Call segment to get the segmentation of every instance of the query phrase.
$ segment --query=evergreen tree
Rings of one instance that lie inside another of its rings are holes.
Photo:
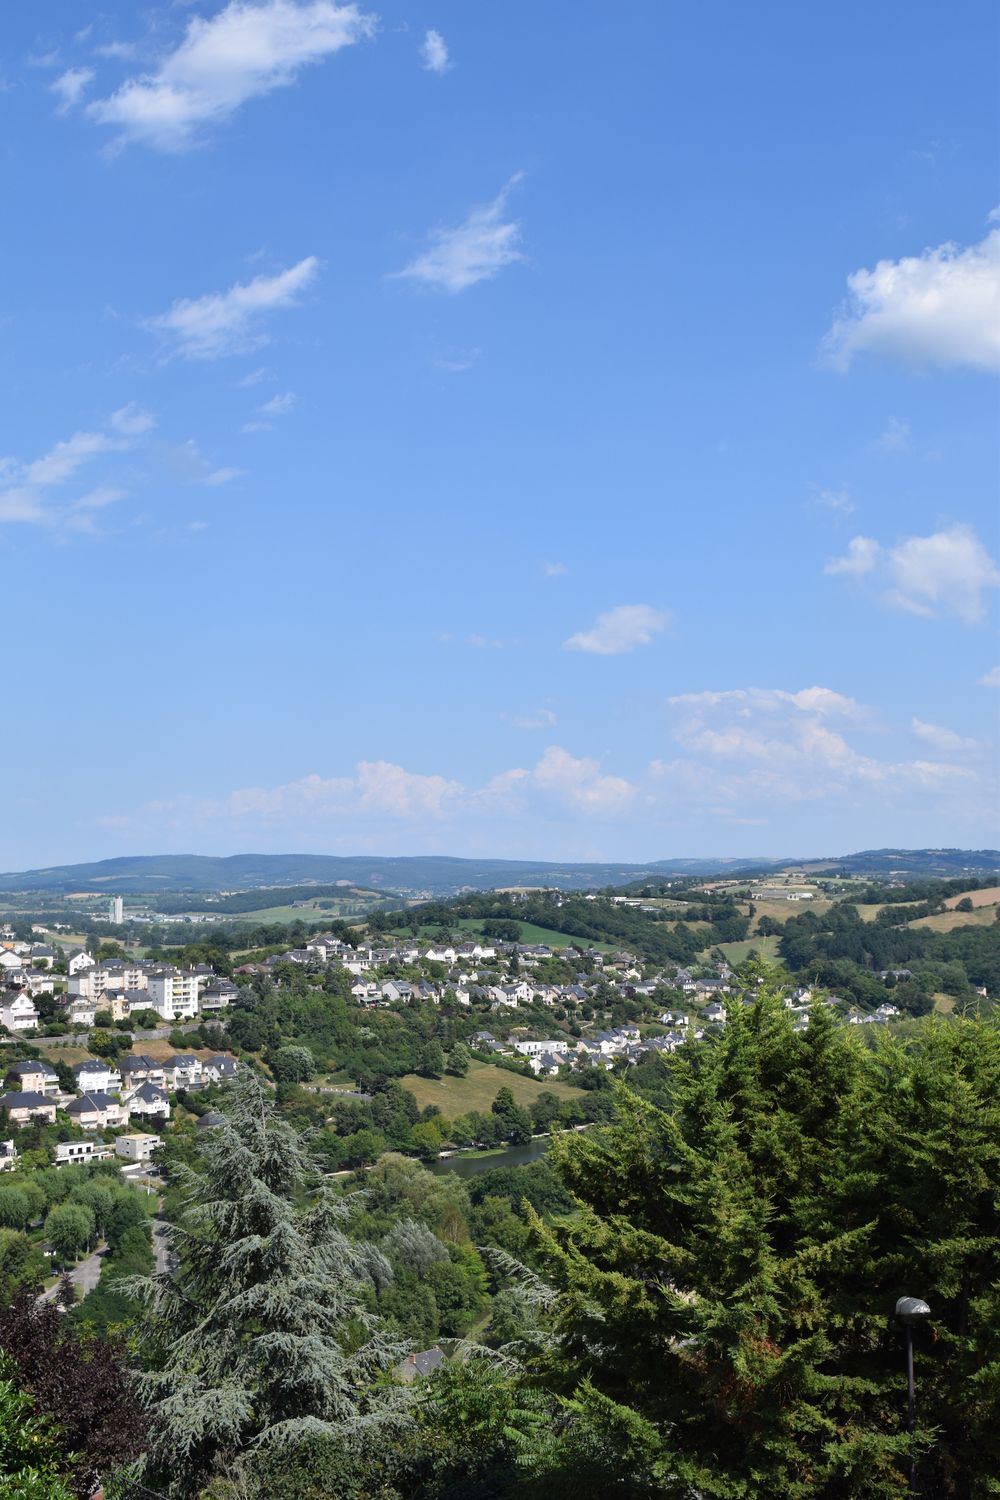
[[[918,1294],[932,1305],[931,1327],[918,1336],[919,1426],[915,1445],[923,1475],[951,1497],[992,1496],[1000,1462],[996,1417],[1000,1404],[1000,1105],[1000,1035],[994,1025],[929,1026],[909,1049],[888,1040],[872,1052],[819,1005],[800,1034],[777,996],[764,988],[752,1007],[732,1006],[720,1040],[682,1048],[671,1061],[670,1108],[659,1109],[619,1087],[619,1123],[599,1136],[556,1139],[552,1154],[580,1206],[577,1215],[534,1230],[558,1287],[555,1352],[546,1362],[547,1377],[572,1400],[585,1384],[655,1428],[663,1447],[659,1459],[690,1496],[771,1500],[896,1500],[905,1490],[910,1457],[902,1344],[892,1311],[899,1295]]]
[[[226,1122],[200,1139],[197,1168],[176,1167],[181,1204],[173,1234],[179,1263],[174,1274],[121,1283],[146,1307],[145,1336],[151,1367],[142,1379],[154,1426],[144,1469],[147,1480],[168,1494],[190,1500],[214,1473],[224,1473],[246,1453],[275,1445],[295,1446],[318,1436],[336,1438],[386,1417],[395,1393],[379,1384],[379,1376],[399,1357],[366,1309],[366,1289],[391,1277],[387,1262],[369,1246],[352,1242],[346,1234],[353,1206],[329,1193],[293,1128],[277,1117],[258,1080],[247,1071],[233,1084]]]

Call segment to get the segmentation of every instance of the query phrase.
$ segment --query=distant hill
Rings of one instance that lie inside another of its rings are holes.
[[[74,891],[126,893],[237,891],[279,886],[330,885],[339,880],[379,891],[440,897],[466,889],[485,890],[501,887],[546,886],[562,889],[593,889],[651,878],[750,874],[792,868],[807,874],[832,874],[932,876],[978,875],[1000,869],[1000,850],[882,849],[823,859],[666,859],[645,864],[552,862],[453,858],[442,856],[393,857],[247,854],[222,857],[191,855],[135,856],[0,875],[0,892],[33,892],[59,894]]]
[[[994,849],[968,850],[950,848],[910,850],[889,848],[865,851],[841,857],[821,860],[796,861],[789,868],[801,869],[804,873],[860,875],[898,875],[948,878],[966,874],[979,875],[1000,869],[1000,851]]]
[[[364,887],[407,894],[449,895],[464,889],[543,885],[564,889],[597,888],[652,876],[717,874],[738,861],[685,859],[660,861],[647,864],[573,863],[466,859],[441,856],[388,857],[353,857],[300,854],[280,855],[245,855],[221,857],[191,855],[135,856],[0,875],[0,891],[64,893],[70,891],[121,893],[242,890],[271,886],[330,884],[340,879]],[[754,868],[774,868],[778,860],[751,861]]]

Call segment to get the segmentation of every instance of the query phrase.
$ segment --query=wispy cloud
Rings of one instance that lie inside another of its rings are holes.
[[[920,741],[928,744],[937,751],[949,754],[980,749],[979,742],[973,738],[964,737],[946,727],[923,721],[914,715],[911,721],[911,732]]]
[[[554,561],[550,562],[548,561],[543,563],[542,569],[544,577],[551,578],[563,576],[568,572],[567,566],[564,562]]]
[[[242,432],[249,433],[260,431],[271,430],[274,420],[288,414],[295,407],[298,398],[293,391],[276,395],[256,408],[256,415],[242,427]]]
[[[652,762],[650,773],[673,796],[683,795],[692,805],[703,804],[714,812],[729,807],[752,813],[772,806],[776,799],[794,802],[865,793],[880,799],[927,793],[936,798],[948,793],[973,798],[978,775],[967,766],[939,760],[883,760],[861,751],[847,737],[868,722],[869,712],[854,700],[821,686],[804,690],[742,689],[681,695],[670,699],[675,738],[684,752],[680,758]],[[924,741],[948,733],[927,725]],[[934,749],[956,749],[938,737]]]
[[[1000,665],[989,670],[978,679],[978,685],[995,688],[1000,688]]]
[[[59,76],[50,86],[50,91],[57,96],[57,112],[66,113],[79,102],[94,76],[94,71],[88,67],[79,67],[69,69]]]
[[[447,350],[433,359],[433,367],[449,373],[462,373],[470,369],[478,362],[482,352],[479,348],[463,349],[455,349]]]
[[[511,721],[516,728],[527,730],[540,730],[554,727],[558,721],[554,712],[548,708],[542,707],[529,714],[513,716]]]
[[[409,279],[440,290],[457,294],[482,281],[492,279],[506,266],[523,260],[524,256],[519,247],[521,235],[520,223],[506,217],[508,196],[524,174],[513,176],[491,203],[473,209],[461,224],[432,231],[428,249],[402,270],[392,274],[397,279]]]
[[[861,269],[848,276],[849,300],[823,342],[823,355],[834,368],[846,370],[856,355],[867,352],[917,367],[966,367],[990,371],[1000,370],[1000,230],[990,230],[980,242],[962,249],[951,242],[896,261],[881,260],[873,270]]]
[[[845,555],[827,561],[826,573],[871,580],[889,607],[928,617],[951,614],[971,625],[980,621],[985,613],[987,591],[1000,586],[1000,570],[969,525],[955,525],[927,536],[911,536],[888,548],[869,537],[859,536],[852,539]]]
[[[420,53],[422,64],[424,68],[437,74],[442,74],[449,69],[450,64],[448,47],[442,35],[434,29],[430,29],[426,33],[420,48]]]
[[[29,461],[10,459],[0,462],[0,522],[44,525],[56,531],[93,529],[93,513],[124,498],[126,491],[117,485],[105,482],[65,499],[60,494],[77,476],[80,471],[102,456],[130,449],[153,424],[153,417],[131,404],[112,415],[108,423],[109,430],[79,431],[55,443],[42,457]]]
[[[566,649],[602,655],[615,655],[629,652],[637,647],[651,644],[654,636],[662,632],[669,622],[669,613],[646,604],[618,606],[600,615],[589,630],[576,633],[565,642]]]
[[[297,3],[293,0],[266,0],[255,4],[245,0],[233,0],[212,18],[191,18],[182,41],[153,72],[130,77],[115,93],[88,106],[87,113],[96,123],[116,129],[119,142],[136,141],[164,151],[183,151],[196,143],[205,129],[225,122],[247,101],[293,83],[303,68],[375,34],[376,17],[364,14],[355,4],[339,5],[330,0]]]
[[[309,256],[292,266],[273,275],[260,275],[248,283],[236,283],[227,291],[176,301],[167,312],[147,320],[146,326],[162,338],[168,352],[192,359],[213,359],[246,352],[267,342],[267,335],[261,324],[272,312],[296,306],[303,292],[314,282],[320,264],[315,256]]]
[[[847,488],[834,489],[818,486],[814,486],[812,496],[813,502],[816,506],[846,515],[853,513],[856,508],[855,504]]]
[[[884,452],[900,452],[909,448],[911,435],[910,424],[908,420],[891,416],[887,425],[876,441],[875,446]]]

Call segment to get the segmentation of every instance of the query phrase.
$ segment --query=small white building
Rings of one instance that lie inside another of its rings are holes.
[[[4,1003],[0,1005],[0,1023],[11,1032],[24,1032],[37,1026],[39,1015],[30,996],[25,991],[16,992]]]

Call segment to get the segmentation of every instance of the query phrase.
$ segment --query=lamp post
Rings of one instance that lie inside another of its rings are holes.
[[[895,1315],[903,1323],[906,1337],[906,1347],[908,1390],[908,1430],[912,1440],[915,1429],[915,1392],[913,1346],[913,1329],[915,1324],[930,1316],[930,1309],[927,1303],[916,1297],[902,1297],[896,1302]],[[910,1489],[913,1494],[917,1493],[916,1457],[913,1452],[911,1440],[910,1478]]]

